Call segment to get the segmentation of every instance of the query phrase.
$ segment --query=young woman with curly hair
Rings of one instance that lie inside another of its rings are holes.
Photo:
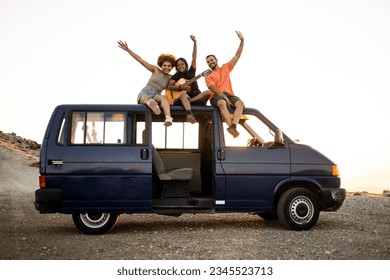
[[[138,95],[137,100],[138,104],[145,104],[158,116],[161,112],[158,104],[160,104],[165,115],[165,119],[164,126],[171,126],[173,120],[171,116],[170,109],[170,105],[168,100],[166,96],[161,94],[162,90],[166,89],[168,86],[169,80],[173,76],[169,74],[174,66],[175,62],[175,56],[168,54],[161,54],[158,58],[157,63],[158,67],[147,62],[128,48],[127,42],[118,41],[118,47],[126,51],[149,71],[153,73],[152,74],[147,84],[141,91]]]

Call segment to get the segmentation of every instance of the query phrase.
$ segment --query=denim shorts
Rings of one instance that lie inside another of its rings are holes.
[[[139,103],[140,98],[144,95],[147,94],[150,98],[154,99],[157,96],[161,96],[161,92],[159,90],[152,88],[148,86],[145,86],[138,95],[137,99],[137,103]]]

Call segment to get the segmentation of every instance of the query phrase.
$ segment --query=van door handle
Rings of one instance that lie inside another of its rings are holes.
[[[149,150],[147,148],[143,148],[142,150],[141,148],[141,154],[140,156],[142,160],[145,160],[149,158]]]
[[[48,160],[48,164],[51,165],[60,166],[58,165],[63,165],[63,160]]]
[[[219,149],[217,152],[217,156],[218,160],[225,160],[226,158],[226,154],[224,149]]]

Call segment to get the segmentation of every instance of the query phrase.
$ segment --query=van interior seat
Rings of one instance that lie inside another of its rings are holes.
[[[167,171],[163,162],[159,154],[153,145],[152,154],[153,158],[152,159],[152,163],[155,170],[158,176],[161,181],[167,181],[171,180],[178,181],[188,181],[192,179],[194,170],[191,168],[181,168],[170,170]]]

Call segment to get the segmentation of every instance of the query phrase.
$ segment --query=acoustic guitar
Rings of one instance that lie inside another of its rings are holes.
[[[178,80],[175,84],[175,86],[180,86],[184,87],[189,85],[197,80],[202,77],[205,77],[211,74],[212,71],[209,69],[207,70],[202,72],[202,73],[187,81],[186,79],[182,78]],[[187,92],[185,90],[179,91],[165,89],[165,94],[167,97],[170,105],[173,105],[175,101],[176,100],[180,98],[180,94],[183,92]]]

